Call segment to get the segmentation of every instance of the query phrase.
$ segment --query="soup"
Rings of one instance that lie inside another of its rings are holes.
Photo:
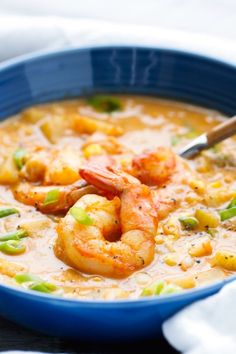
[[[0,277],[2,283],[40,292],[56,294],[69,298],[110,300],[169,294],[200,286],[223,279],[236,271],[236,198],[235,139],[229,139],[187,162],[178,156],[179,149],[200,134],[211,129],[224,119],[219,113],[186,104],[152,98],[127,96],[97,96],[84,100],[80,99],[53,103],[32,107],[0,124]]]

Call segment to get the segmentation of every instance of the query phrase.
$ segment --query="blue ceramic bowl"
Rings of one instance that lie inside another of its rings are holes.
[[[189,102],[218,110],[231,116],[236,113],[236,67],[211,59],[187,53],[164,49],[119,47],[107,47],[78,50],[69,50],[12,61],[0,66],[0,118],[3,119],[27,107],[38,103],[75,97],[100,92],[113,92],[151,95]],[[21,290],[11,287],[0,285],[0,314],[5,317],[29,328],[43,332],[47,334],[86,340],[117,340],[138,339],[152,337],[160,332],[162,322],[188,304],[217,292],[225,283],[230,281],[235,277],[231,277],[225,281],[179,294],[152,298],[144,298],[136,300],[124,300],[107,302],[101,301],[86,301],[63,299],[59,297]]]

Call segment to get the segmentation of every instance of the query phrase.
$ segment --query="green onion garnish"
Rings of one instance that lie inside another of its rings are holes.
[[[15,281],[20,284],[27,283],[29,283],[28,288],[32,290],[47,293],[51,293],[59,289],[58,288],[56,285],[55,285],[49,282],[47,282],[43,280],[39,277],[28,273],[20,273],[15,276]]]
[[[21,170],[23,168],[25,161],[24,162],[27,153],[25,149],[20,148],[16,150],[13,154],[13,159],[18,169]]]
[[[70,215],[72,215],[77,222],[81,224],[86,225],[88,226],[93,224],[93,220],[90,217],[86,212],[84,209],[76,207],[72,207],[70,210]]]
[[[236,206],[236,198],[232,199],[232,200],[227,207],[227,209],[229,209]]]
[[[27,273],[20,273],[15,276],[15,278],[16,282],[20,284],[28,282],[33,282],[40,281],[42,280],[38,277],[34,275]]]
[[[195,217],[187,216],[183,216],[179,218],[179,220],[185,229],[190,230],[191,230],[197,227],[199,223],[199,222]]]
[[[221,221],[224,221],[229,219],[235,216],[236,216],[236,207],[233,207],[229,209],[226,209],[219,211],[219,216],[220,214]]]
[[[141,296],[145,296],[164,295],[171,294],[179,292],[183,289],[177,285],[169,283],[165,282],[167,281],[160,280],[143,289]]]
[[[29,284],[29,289],[40,292],[47,293],[51,293],[57,290],[58,290],[58,288],[57,286],[53,284],[48,282],[40,281],[41,282],[35,281],[37,282],[33,282],[30,286]]]
[[[4,209],[0,209],[0,218],[1,218],[11,215],[15,214],[19,214],[19,211],[17,209],[13,208],[8,208]]]
[[[52,204],[58,202],[60,195],[60,191],[58,189],[54,189],[52,190],[51,190],[47,193],[43,204],[46,206],[47,205]]]
[[[16,255],[24,253],[26,249],[26,247],[22,242],[15,240],[10,240],[0,243],[0,251],[6,254],[11,255]]]
[[[16,230],[18,231],[11,232],[4,234],[0,235],[0,242],[5,241],[14,240],[18,241],[22,238],[27,237],[27,232],[24,230]]]
[[[122,106],[120,102],[117,98],[108,96],[94,96],[88,98],[87,101],[94,109],[101,112],[105,112],[110,113],[114,111],[118,111],[122,109]]]

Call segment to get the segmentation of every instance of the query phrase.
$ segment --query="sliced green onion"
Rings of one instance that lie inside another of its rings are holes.
[[[18,169],[21,170],[23,168],[25,161],[24,162],[27,153],[25,149],[20,148],[16,150],[13,154],[13,159]]]
[[[33,282],[40,281],[42,280],[38,277],[34,275],[27,273],[20,273],[15,276],[15,278],[16,282],[20,284],[28,282]]]
[[[50,190],[47,194],[45,198],[44,203],[45,206],[51,204],[58,202],[60,196],[60,192],[59,189],[52,189],[54,190]]]
[[[232,200],[227,207],[227,209],[229,209],[236,206],[236,198],[232,199]]]
[[[235,216],[236,216],[236,207],[233,207],[229,209],[226,209],[219,211],[219,216],[220,214],[221,221],[224,221],[229,219]]]
[[[143,289],[141,296],[149,296],[160,295],[160,293],[164,287],[165,284],[163,280],[160,280]]]
[[[1,218],[15,214],[19,214],[19,211],[17,209],[13,208],[7,208],[5,209],[0,209],[0,218]]]
[[[114,111],[118,111],[122,109],[122,106],[120,102],[117,98],[108,96],[94,96],[88,98],[87,101],[94,109],[101,112],[105,112],[110,113]]]
[[[199,223],[199,222],[195,217],[187,216],[183,216],[179,218],[179,220],[185,229],[190,230],[191,230],[197,227]]]
[[[70,210],[70,213],[78,223],[89,226],[93,224],[93,220],[91,218],[86,212],[84,209],[76,207],[72,207]]]
[[[143,289],[141,296],[145,296],[164,295],[171,294],[179,292],[183,289],[177,285],[165,282],[166,281],[160,280]]]
[[[16,255],[24,253],[26,249],[26,246],[22,243],[20,241],[14,240],[10,240],[0,243],[0,251],[6,254],[12,255]]]
[[[0,242],[5,241],[14,240],[18,241],[22,238],[27,237],[27,231],[23,230],[16,230],[18,231],[11,232],[1,235],[0,236]]]
[[[167,284],[163,287],[163,288],[160,293],[160,295],[165,295],[170,294],[177,293],[183,290],[182,289],[182,288],[177,285],[173,284],[169,284],[171,283]]]
[[[56,285],[55,285],[51,283],[42,281],[37,281],[29,285],[29,289],[40,292],[47,293],[51,293],[59,289],[58,288]]]

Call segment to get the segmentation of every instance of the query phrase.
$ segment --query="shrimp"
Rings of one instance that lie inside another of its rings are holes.
[[[51,213],[67,211],[80,197],[88,193],[92,193],[96,192],[96,188],[92,186],[88,186],[86,182],[81,180],[76,183],[72,185],[64,186],[36,186],[27,182],[23,182],[18,184],[13,190],[13,192],[15,199],[24,204],[36,207],[39,210],[44,213]],[[54,197],[50,202],[46,202],[47,198],[50,194],[50,192],[54,193]]]
[[[153,186],[160,185],[166,182],[172,176],[175,171],[176,163],[176,155],[168,148],[160,147],[155,150],[144,153],[135,157],[132,162],[132,174],[139,179],[142,183]]]
[[[38,147],[32,152],[27,156],[25,164],[23,168],[20,172],[20,177],[24,178],[32,182],[42,182],[46,185],[56,184],[61,185],[67,185],[72,184],[77,181],[80,177],[78,171],[81,166],[82,161],[78,153],[75,149],[68,147],[64,147],[63,149],[53,148]]]
[[[101,189],[105,192],[111,192],[117,195],[110,200],[102,195],[86,195],[76,202],[74,207],[82,209],[88,214],[92,221],[92,225],[84,225],[74,219],[70,212],[59,222],[57,229],[58,237],[54,249],[56,256],[68,264],[83,272],[118,278],[126,277],[151,263],[154,257],[155,246],[155,242],[154,238],[157,230],[157,213],[153,203],[151,191],[149,187],[142,184],[135,178],[125,173],[109,168],[105,168],[94,166],[89,166],[80,170],[81,176],[88,182]]]

